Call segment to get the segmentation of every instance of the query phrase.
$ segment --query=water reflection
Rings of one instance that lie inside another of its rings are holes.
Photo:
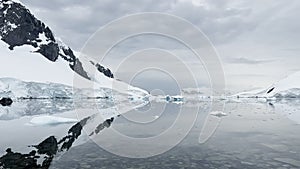
[[[72,146],[75,141],[82,133],[83,128],[91,117],[88,117],[83,119],[79,122],[72,126],[68,131],[68,135],[67,135],[58,141],[55,136],[50,136],[46,139],[37,145],[30,146],[36,149],[31,151],[27,154],[27,153],[21,154],[23,153],[13,152],[11,148],[6,149],[6,154],[0,157],[0,167],[5,168],[21,169],[25,168],[36,169],[42,168],[41,169],[49,168],[52,161],[56,154],[64,151],[68,151]],[[97,126],[94,133],[97,134],[102,130],[109,127],[112,122],[114,118],[112,117],[111,119],[107,119],[102,123]]]
[[[105,109],[111,107],[116,104],[112,101],[107,99],[85,99],[81,100],[65,99],[29,99],[25,100],[17,100],[12,104],[8,107],[1,107],[0,110],[0,120],[11,120],[19,118],[25,116],[30,116],[46,114],[50,115],[62,113],[68,111],[74,110],[75,108],[79,109],[90,108],[94,108]]]
[[[25,168],[25,166],[32,168],[99,168],[99,166],[109,168],[214,168],[295,168],[300,167],[300,137],[298,132],[300,128],[300,101],[296,100],[280,100],[282,101],[259,103],[255,101],[242,102],[238,102],[227,101],[224,112],[227,116],[217,116],[221,113],[211,113],[211,115],[220,119],[220,124],[209,140],[203,144],[199,144],[198,138],[205,124],[205,120],[210,113],[210,102],[187,102],[187,107],[200,106],[202,110],[198,116],[197,121],[188,135],[183,141],[174,148],[164,154],[144,159],[132,159],[120,157],[112,154],[100,148],[95,143],[85,140],[82,141],[79,139],[98,136],[104,141],[115,147],[113,138],[108,137],[114,129],[126,135],[133,137],[142,138],[154,136],[165,130],[171,125],[178,115],[176,112],[180,109],[182,105],[172,104],[168,104],[165,112],[156,120],[148,124],[131,123],[127,118],[132,116],[117,115],[116,113],[100,117],[95,111],[90,110],[89,115],[83,118],[78,122],[74,124],[62,125],[57,131],[62,130],[63,135],[52,131],[51,127],[40,127],[45,134],[33,134],[31,139],[31,144],[24,143],[21,139],[28,137],[30,131],[24,134],[20,132],[14,133],[16,140],[9,140],[11,144],[15,143],[28,148],[23,150],[17,146],[2,144],[2,151],[6,150],[0,158],[0,168]],[[20,107],[0,107],[1,111],[8,108],[10,113],[17,109],[20,113],[16,118],[9,118],[9,122],[2,118],[0,122],[7,126],[8,122],[18,124],[15,128],[24,127],[18,123],[21,121],[24,125],[32,114],[24,113],[20,110],[38,112],[37,109],[50,111],[50,107],[46,108],[31,106],[36,104],[25,102],[23,105],[19,102]],[[59,115],[65,112],[75,110],[67,100],[64,104],[59,105],[65,109],[52,108],[52,113]],[[127,151],[135,148],[121,145],[117,148]],[[187,117],[192,109],[186,108],[183,112]],[[151,106],[161,106],[161,103],[151,103]],[[148,105],[140,110],[149,110],[149,103]],[[104,105],[112,112],[111,105]],[[180,130],[172,134],[175,135],[180,134]],[[85,111],[89,111],[88,107],[83,107]],[[3,129],[1,135],[6,135]],[[91,105],[95,103],[86,103],[86,105]],[[43,105],[52,105],[47,102]],[[148,115],[155,116],[153,112]],[[39,129],[34,127],[33,131]],[[27,147],[29,144],[34,146]],[[87,127],[86,131],[83,130]]]

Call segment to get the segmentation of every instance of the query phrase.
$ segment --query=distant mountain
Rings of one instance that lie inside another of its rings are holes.
[[[272,85],[268,88],[267,89],[265,95],[268,97],[275,97],[279,98],[283,97],[294,98],[299,97],[300,99],[300,72],[296,72],[277,82]]]
[[[283,79],[282,79],[275,83],[269,86],[268,88],[264,89],[257,90],[236,94],[236,96],[241,97],[256,97],[275,98],[300,98],[300,72],[296,72],[292,74]]]

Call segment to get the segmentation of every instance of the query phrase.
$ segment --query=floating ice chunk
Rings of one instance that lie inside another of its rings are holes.
[[[183,96],[179,95],[174,95],[176,96],[172,96],[173,100],[176,101],[183,101]]]
[[[48,125],[56,125],[68,123],[75,123],[79,121],[76,119],[66,118],[54,116],[50,116],[46,115],[47,116],[40,116],[32,118],[30,122],[26,124],[29,125],[37,126]]]
[[[225,112],[221,111],[214,111],[209,114],[217,117],[220,117],[227,116],[227,114]]]
[[[179,95],[171,96],[167,95],[165,98],[167,102],[183,102],[184,99],[183,96]]]

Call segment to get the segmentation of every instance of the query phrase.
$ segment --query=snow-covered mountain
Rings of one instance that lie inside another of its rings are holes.
[[[111,70],[81,54],[79,54],[63,43],[60,39],[56,37],[48,26],[36,18],[23,4],[16,0],[0,0],[0,36],[1,40],[0,47],[1,52],[0,59],[1,57],[0,77],[10,77],[19,79],[24,81],[61,83],[66,85],[73,86],[73,79],[75,78],[85,85],[80,84],[77,88],[84,88],[85,86],[100,88],[106,88],[113,89],[121,93],[125,93],[137,97],[143,97],[149,94],[148,92],[139,88],[134,87],[123,82],[113,79],[114,76]]]
[[[294,73],[279,81],[270,86],[266,91],[266,93],[265,93],[267,97],[275,97],[279,98],[282,97],[291,98],[300,97],[300,71],[295,73]]]
[[[292,74],[283,79],[282,79],[275,83],[271,85],[267,88],[265,89],[261,89],[245,92],[239,93],[235,95],[235,96],[247,98],[252,97],[274,98],[300,98],[300,71]]]
[[[29,10],[25,8],[22,4],[17,1],[13,0],[1,0],[0,5],[0,32],[1,40],[8,44],[10,50],[13,50],[15,47],[27,45],[34,47],[34,52],[39,53],[49,60],[55,62],[59,57],[64,59],[69,65],[72,70],[84,77],[88,79],[92,79],[84,69],[81,61],[74,54],[71,48],[65,45],[54,37],[54,35],[48,26],[47,26],[42,22],[34,17]],[[99,64],[95,63],[90,63],[98,69],[98,71],[102,73],[106,76],[111,78],[114,76],[109,69],[105,68]]]

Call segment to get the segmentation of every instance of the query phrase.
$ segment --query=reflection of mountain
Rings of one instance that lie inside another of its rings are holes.
[[[113,117],[109,119],[108,118],[105,122],[104,120],[104,123],[99,124],[96,128],[89,136],[91,136],[95,134],[97,134],[105,128],[111,127],[110,126],[113,121],[114,121],[114,117]]]
[[[35,169],[45,169],[49,168],[53,159],[58,152],[68,151],[72,146],[75,141],[79,138],[82,132],[83,128],[93,116],[91,116],[81,120],[81,121],[72,126],[69,130],[67,135],[58,141],[54,136],[50,136],[46,139],[37,145],[31,146],[35,149],[27,154],[23,154],[15,152],[13,152],[11,148],[6,149],[6,154],[0,157],[0,168],[9,169],[22,169],[26,168]],[[101,123],[95,128],[95,132],[92,134],[98,134],[102,130],[109,127],[113,121],[114,117],[108,119]]]
[[[39,134],[43,137],[37,137],[38,133],[32,136],[28,136],[28,133],[24,136],[20,133],[16,136],[13,137],[17,138],[22,139],[23,137],[29,137],[29,143],[27,141],[26,145],[35,145],[25,149],[15,148],[15,146],[11,146],[9,145],[4,147],[10,147],[6,153],[6,154],[0,157],[0,167],[7,168],[25,168],[25,166],[29,168],[48,168],[51,163],[55,157],[60,156],[73,147],[81,144],[85,144],[89,135],[92,139],[98,136],[101,140],[101,131],[111,126],[115,119],[119,115],[118,111],[113,108],[99,110],[103,112],[95,111],[87,112],[79,113],[79,117],[81,114],[82,120],[78,122],[70,127],[68,127],[67,134],[62,135],[56,133],[55,135],[51,134]],[[83,127],[85,127],[85,131],[89,133],[83,133]],[[46,133],[48,133],[48,131],[41,130]],[[39,144],[34,144],[38,142],[41,141]],[[174,113],[171,113],[173,118]],[[47,138],[44,140],[40,138]],[[81,109],[84,111],[87,109]],[[39,126],[42,128],[45,126]],[[14,162],[11,161],[13,158]],[[21,123],[21,127],[23,126]],[[20,144],[24,144],[23,142]]]
[[[12,168],[17,169],[23,169],[27,168],[34,169],[46,169],[50,167],[51,162],[53,158],[53,155],[47,155],[44,160],[42,164],[38,164],[38,160],[42,154],[38,153],[34,150],[27,154],[22,154],[17,152],[13,152],[9,147],[6,151],[6,153],[4,156],[0,157],[0,166],[5,169],[7,168],[8,169]],[[54,140],[53,137],[50,137],[44,141],[47,142],[51,139],[52,140]],[[51,153],[46,151],[45,153],[49,154]],[[50,144],[46,146],[54,146]]]
[[[91,117],[86,117],[88,118],[85,118],[71,127],[68,132],[68,135],[62,138],[57,144],[62,146],[59,149],[59,151],[69,150],[70,149],[72,145],[75,141],[81,134],[81,132],[83,128],[83,126],[85,126],[87,122],[90,118]]]

